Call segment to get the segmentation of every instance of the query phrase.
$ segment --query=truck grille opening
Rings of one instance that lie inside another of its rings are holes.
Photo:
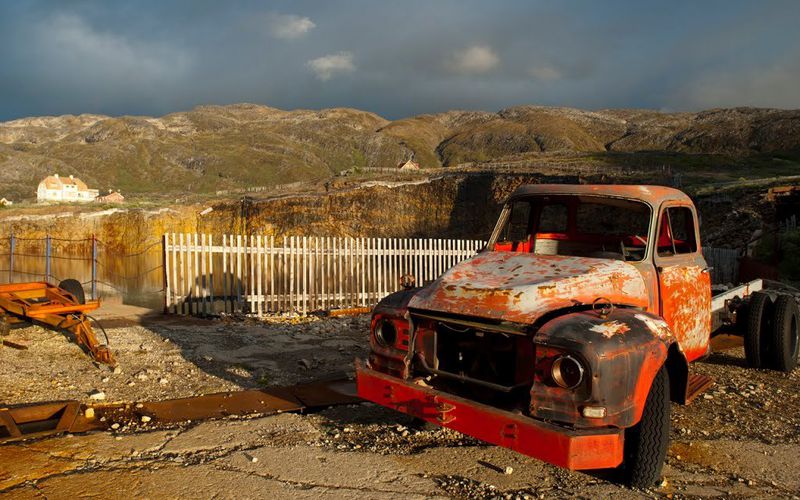
[[[534,356],[531,336],[495,332],[447,322],[435,321],[428,324],[427,341],[423,343],[427,352],[424,357],[436,375],[434,385],[442,390],[497,406],[508,408],[526,408],[533,379]]]
[[[437,326],[437,344],[436,353],[439,370],[483,381],[505,386],[515,386],[517,381],[516,372],[517,365],[516,346],[516,339],[510,335],[486,332],[473,329],[460,327],[440,322]]]

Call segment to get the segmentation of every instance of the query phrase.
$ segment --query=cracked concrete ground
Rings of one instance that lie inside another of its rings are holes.
[[[793,497],[800,489],[796,460],[800,447],[800,372],[789,375],[744,368],[742,348],[734,347],[713,355],[694,369],[717,379],[717,385],[689,407],[673,406],[673,435],[662,487],[636,492],[615,484],[608,473],[572,473],[447,430],[419,428],[406,416],[367,403],[332,408],[309,415],[286,414],[260,418],[237,418],[200,422],[142,432],[126,430],[66,436],[0,445],[0,496],[11,498],[74,498],[78,497],[163,498],[263,498],[267,497],[396,498],[634,497],[649,496],[698,497]],[[352,358],[365,355],[367,317],[268,323],[158,319],[139,325],[118,324],[108,331],[123,373],[94,367],[76,347],[61,336],[36,328],[15,331],[14,338],[30,345],[29,351],[0,350],[0,402],[66,399],[87,401],[92,390],[103,390],[108,401],[152,400],[233,389],[298,383],[352,369]]]

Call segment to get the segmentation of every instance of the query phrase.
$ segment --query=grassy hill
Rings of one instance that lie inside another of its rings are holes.
[[[286,111],[258,105],[241,104],[226,106],[205,106],[160,117],[112,117],[93,115],[27,118],[0,124],[0,195],[15,200],[34,198],[37,182],[49,173],[75,174],[97,189],[120,189],[128,195],[168,195],[190,192],[195,193],[325,179],[345,170],[391,167],[413,155],[426,168],[452,167],[465,164],[494,165],[508,160],[520,165],[583,163],[595,167],[675,168],[693,182],[709,177],[719,181],[800,174],[800,111],[745,108],[709,110],[697,113],[666,113],[644,110],[583,111],[578,109],[519,106],[495,113],[456,111],[389,121],[375,114],[352,109],[304,110]]]

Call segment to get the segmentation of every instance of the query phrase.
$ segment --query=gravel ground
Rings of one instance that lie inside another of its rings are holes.
[[[102,391],[105,401],[151,401],[233,390],[299,383],[350,372],[354,358],[366,355],[365,333],[368,328],[368,317],[319,319],[315,317],[278,319],[267,322],[223,320],[215,321],[186,318],[166,317],[146,322],[146,326],[135,325],[117,328],[105,328],[119,367],[116,371],[104,365],[96,365],[74,344],[65,337],[40,327],[31,327],[13,330],[9,339],[28,346],[28,350],[0,349],[0,402],[12,403],[72,399],[88,402],[97,401],[92,395]],[[120,323],[112,319],[109,324]]]
[[[97,493],[97,484],[111,484],[125,496],[174,498],[187,496],[380,498],[439,497],[471,498],[618,497],[796,497],[800,484],[796,463],[800,447],[800,369],[789,375],[745,368],[741,346],[717,352],[692,368],[717,380],[717,384],[688,407],[673,406],[673,437],[661,487],[637,492],[615,484],[608,473],[572,473],[447,430],[419,427],[408,417],[368,403],[331,408],[311,415],[284,415],[262,418],[232,418],[146,432],[118,431],[60,437],[0,446],[0,494],[15,498],[64,498]],[[154,400],[230,390],[292,384],[352,371],[352,359],[366,355],[367,316],[329,319],[282,319],[269,322],[157,318],[138,325],[109,327],[108,335],[119,362],[119,372],[95,366],[80,350],[61,335],[36,327],[13,330],[11,340],[30,345],[26,351],[0,349],[0,401],[5,404],[62,399],[92,400],[92,395],[102,391],[106,401]]]

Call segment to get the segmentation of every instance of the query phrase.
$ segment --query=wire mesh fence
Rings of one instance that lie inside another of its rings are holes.
[[[66,279],[75,279],[83,284],[88,296],[95,298],[120,297],[127,303],[149,307],[161,307],[163,303],[162,239],[143,242],[137,249],[127,250],[118,244],[108,244],[94,237],[84,238],[61,238],[48,235],[38,238],[23,238],[11,235],[0,240],[0,280],[9,282],[40,281],[56,284]]]

